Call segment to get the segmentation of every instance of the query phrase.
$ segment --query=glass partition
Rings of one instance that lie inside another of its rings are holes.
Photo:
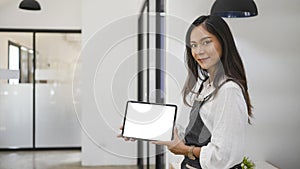
[[[33,118],[32,114],[33,108],[33,86],[32,82],[23,80],[30,76],[27,70],[29,70],[29,65],[32,65],[32,56],[26,55],[22,52],[23,47],[29,50],[32,45],[32,33],[18,33],[0,32],[0,148],[33,148]],[[24,71],[26,71],[26,76],[23,76]],[[24,65],[24,60],[26,60],[26,65]]]
[[[79,97],[73,98],[72,85],[73,81],[73,73],[81,48],[81,36],[80,31],[70,31],[75,33],[69,33],[65,31],[58,31],[63,33],[54,33],[53,29],[50,34],[43,30],[36,31],[25,33],[17,33],[17,29],[10,32],[5,32],[0,29],[0,149],[11,149],[28,148],[32,149],[39,148],[60,148],[81,147],[81,132],[77,118],[81,116],[75,110],[73,100],[77,106],[80,104]]]
[[[36,86],[36,148],[49,147],[80,147],[81,134],[80,127],[77,119],[77,115],[73,103],[72,92],[72,88],[74,69],[77,59],[80,54],[81,46],[81,35],[73,33],[36,33],[36,50],[38,53],[36,56],[36,74],[35,78]]]

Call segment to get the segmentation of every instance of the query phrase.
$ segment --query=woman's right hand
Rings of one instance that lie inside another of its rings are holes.
[[[136,140],[132,138],[124,137],[121,135],[123,134],[119,134],[117,136],[118,138],[122,138],[123,137],[126,142],[127,141],[134,141]],[[119,128],[121,131],[121,133],[122,133],[123,127],[124,126],[120,126]]]

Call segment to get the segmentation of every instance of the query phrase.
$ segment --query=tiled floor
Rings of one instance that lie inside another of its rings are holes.
[[[0,169],[137,169],[137,166],[109,166],[83,167],[81,166],[80,151],[78,150],[72,150],[64,151],[66,150],[52,151],[46,151],[0,151]],[[265,162],[256,162],[256,169],[276,169],[276,168]],[[150,169],[154,169],[155,167],[151,165]]]
[[[80,163],[80,150],[72,150],[64,151],[60,150],[58,151],[0,151],[0,169],[137,169],[137,166],[111,166],[99,167],[101,166],[93,167],[82,167]]]

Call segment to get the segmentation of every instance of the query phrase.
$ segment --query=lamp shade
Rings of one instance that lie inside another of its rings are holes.
[[[211,14],[220,15],[218,16],[230,18],[241,17],[250,17],[255,16],[258,14],[257,7],[253,0],[216,0],[211,9]]]
[[[41,10],[41,7],[39,3],[35,0],[24,0],[20,3],[19,7],[20,9],[29,10]]]

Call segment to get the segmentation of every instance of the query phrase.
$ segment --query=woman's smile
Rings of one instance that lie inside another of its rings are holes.
[[[209,61],[207,60],[211,57],[205,57],[197,59],[199,62],[203,63],[207,61]]]

